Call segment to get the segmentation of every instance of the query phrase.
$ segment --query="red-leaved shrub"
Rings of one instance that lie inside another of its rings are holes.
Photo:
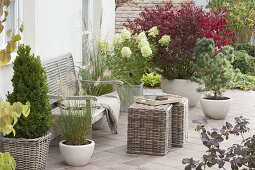
[[[155,6],[155,9],[149,9],[145,8],[134,21],[128,20],[128,22],[123,25],[134,31],[134,33],[139,33],[143,31],[147,31],[154,26],[157,26],[160,33],[154,41],[157,42],[162,36],[166,34],[171,36],[171,42],[167,48],[158,45],[158,50],[157,55],[153,57],[154,62],[162,75],[166,78],[171,79],[179,78],[188,79],[194,74],[193,65],[193,61],[195,58],[193,54],[196,43],[199,38],[212,38],[217,46],[218,50],[222,47],[229,44],[235,40],[235,34],[227,28],[227,21],[225,17],[226,11],[214,11],[207,12],[202,9],[202,7],[196,7],[192,4],[183,4],[179,7],[176,8],[170,3],[163,6]]]

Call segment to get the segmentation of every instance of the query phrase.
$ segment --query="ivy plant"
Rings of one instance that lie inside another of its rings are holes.
[[[207,149],[206,153],[203,156],[202,161],[198,161],[191,158],[184,158],[182,162],[185,166],[185,170],[193,170],[191,169],[201,170],[215,166],[219,169],[227,169],[226,166],[229,165],[232,170],[245,169],[254,169],[255,165],[255,135],[251,135],[245,139],[244,135],[250,130],[248,126],[249,123],[247,119],[241,116],[239,117],[235,117],[235,123],[234,125],[228,122],[226,122],[224,126],[220,129],[212,129],[212,131],[207,130],[206,127],[205,122],[201,123],[197,126],[196,131],[201,132],[201,139],[203,144]],[[224,140],[228,140],[230,136],[241,136],[242,140],[241,143],[234,144],[226,149],[222,149],[221,144]]]
[[[15,50],[17,46],[17,42],[21,40],[21,36],[20,34],[16,34],[12,31],[14,30],[7,30],[6,34],[9,39],[5,48],[4,49],[0,49],[0,67],[3,65],[8,63],[11,59],[11,53]],[[4,30],[5,23],[6,21],[8,16],[8,12],[7,10],[10,4],[10,0],[1,0],[0,3],[0,33],[1,35]],[[19,29],[20,32],[23,32],[23,25],[22,23]]]

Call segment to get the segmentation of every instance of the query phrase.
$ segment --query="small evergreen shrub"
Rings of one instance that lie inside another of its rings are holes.
[[[10,103],[15,103],[13,102],[19,101],[24,104],[28,101],[31,103],[30,113],[28,117],[21,116],[14,128],[16,131],[16,138],[37,138],[43,136],[48,131],[51,126],[53,122],[49,100],[47,95],[49,90],[46,83],[47,79],[44,69],[41,65],[40,59],[33,54],[30,54],[31,48],[28,46],[20,45],[18,49],[18,55],[14,62],[14,75],[12,80],[13,88],[13,92],[8,94],[7,98]]]
[[[229,88],[229,86],[233,79],[234,74],[233,72],[233,68],[230,61],[234,61],[230,58],[233,58],[234,49],[230,46],[226,46],[222,47],[221,51],[218,53],[215,52],[215,44],[213,40],[204,38],[198,41],[195,50],[195,54],[196,58],[195,65],[196,72],[198,76],[200,79],[200,83],[204,85],[205,87],[200,91],[204,91],[211,92],[208,94],[208,98],[217,100],[223,98],[223,94],[225,90]]]

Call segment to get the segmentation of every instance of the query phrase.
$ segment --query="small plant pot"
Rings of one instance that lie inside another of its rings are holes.
[[[60,151],[63,158],[67,165],[74,166],[83,166],[87,164],[90,160],[94,151],[95,144],[94,141],[91,140],[87,140],[91,142],[90,143],[85,145],[68,145],[63,143],[65,142],[64,140],[59,143],[59,145]]]
[[[189,80],[181,79],[167,80],[169,79],[162,79],[161,82],[161,86],[162,90],[164,93],[173,94],[181,96],[188,98],[189,102],[189,106],[194,106],[198,103],[200,98],[201,98],[201,93],[197,92],[197,89],[201,86],[197,83],[193,82]]]
[[[233,99],[229,98],[218,100],[209,99],[205,98],[201,98],[200,102],[203,112],[207,118],[213,119],[220,120],[225,118],[229,112],[231,106],[232,100]]]

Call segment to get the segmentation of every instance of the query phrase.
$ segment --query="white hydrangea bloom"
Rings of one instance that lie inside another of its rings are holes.
[[[121,51],[122,57],[130,57],[132,53],[132,52],[129,47],[123,47]]]
[[[127,40],[131,38],[131,34],[130,31],[125,28],[123,29],[122,29],[121,33],[121,37],[123,40]]]
[[[150,45],[148,41],[146,40],[148,39],[143,39],[139,42],[138,46],[139,48],[140,49],[145,46],[149,46]]]
[[[118,33],[114,35],[113,40],[113,45],[114,47],[120,44],[121,44],[122,40],[121,35]]]
[[[147,41],[147,37],[145,33],[145,32],[141,32],[141,34],[140,32],[136,38],[136,42],[139,43],[142,39],[146,39]]]
[[[110,52],[113,48],[111,44],[111,43],[106,40],[105,40],[102,38],[100,38],[98,42],[98,45],[101,52],[106,53]]]
[[[158,26],[155,26],[151,28],[148,32],[149,32],[149,36],[154,37],[155,38],[158,34],[159,36],[159,31],[157,27]]]
[[[141,49],[141,53],[143,57],[150,57],[148,56],[152,55],[152,51],[150,47],[151,46],[143,46]]]
[[[162,46],[167,46],[169,43],[171,39],[169,35],[166,35],[162,36],[163,37],[159,40],[159,44]]]

